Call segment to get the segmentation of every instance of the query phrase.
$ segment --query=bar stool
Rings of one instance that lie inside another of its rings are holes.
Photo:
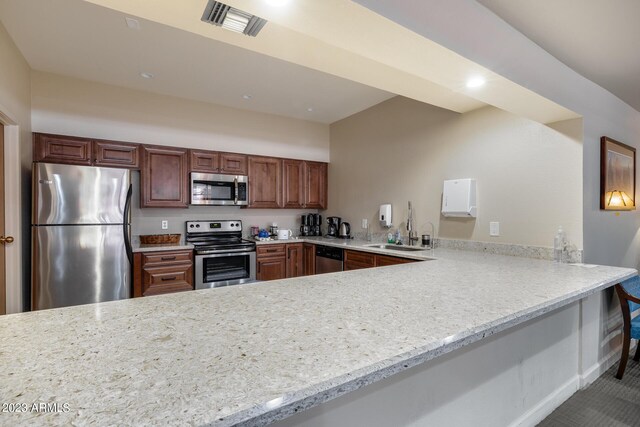
[[[640,276],[635,276],[620,283],[615,286],[616,292],[620,301],[624,324],[623,327],[623,346],[620,363],[616,378],[621,380],[623,376],[629,356],[630,345],[631,339],[640,340],[640,314],[633,317],[631,316],[635,311],[640,309]],[[640,361],[640,341],[639,342],[635,351],[634,361]]]

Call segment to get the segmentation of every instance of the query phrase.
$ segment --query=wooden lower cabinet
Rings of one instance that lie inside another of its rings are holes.
[[[344,250],[344,265],[343,269],[346,271],[375,267],[375,254],[370,253],[351,250]]]
[[[344,271],[386,266],[416,262],[417,260],[391,256],[370,253],[351,250],[344,250]]]
[[[157,252],[134,253],[134,275],[133,279],[134,297],[149,296],[184,291],[193,289],[193,251],[159,251]]]
[[[305,276],[314,275],[315,273],[315,244],[305,243],[303,245],[303,271]]]
[[[304,246],[303,243],[293,243],[287,244],[283,243],[281,244],[271,244],[257,247],[257,256],[256,260],[257,264],[257,280],[265,281],[282,279],[286,278],[299,277],[304,275],[303,250]]]

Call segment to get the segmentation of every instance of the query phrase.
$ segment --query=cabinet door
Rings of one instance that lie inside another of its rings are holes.
[[[220,155],[216,152],[195,150],[190,150],[190,172],[213,173],[219,173],[219,159]]]
[[[286,247],[287,256],[286,277],[289,278],[295,277],[299,277],[304,275],[303,264],[303,243],[296,243],[294,244],[287,244]]]
[[[415,260],[397,257],[381,255],[376,255],[376,265],[377,267],[394,265],[415,262]]]
[[[375,255],[371,253],[362,252],[358,251],[346,250],[344,252],[344,271],[358,269],[371,268],[375,266]]]
[[[35,162],[41,162],[84,165],[90,166],[92,162],[92,140],[84,138],[69,137],[57,135],[42,134],[34,133],[34,148],[33,157]]]
[[[257,280],[265,281],[282,279],[286,278],[286,257],[279,257],[275,258],[258,258],[257,263]]]
[[[303,265],[304,275],[306,276],[315,274],[315,244],[303,243]]]
[[[304,204],[306,208],[319,209],[326,209],[327,205],[327,164],[318,162],[305,162],[305,197]]]
[[[247,175],[248,172],[247,167],[247,156],[238,154],[228,153],[221,153],[220,158],[220,174],[243,175]]]
[[[282,161],[283,167],[283,204],[284,208],[303,208],[305,200],[304,181],[305,162],[298,160],[285,159]]]
[[[249,186],[249,207],[256,208],[282,208],[282,161],[276,158],[251,156],[249,159],[249,168],[248,172]]]
[[[162,207],[173,207],[186,208],[188,204],[188,195],[187,150],[183,149],[167,147],[154,147],[144,146],[143,165],[141,172],[141,208]]]
[[[95,157],[94,164],[96,166],[107,167],[116,167],[138,169],[140,165],[139,145],[133,144],[105,141],[95,141],[93,149]]]

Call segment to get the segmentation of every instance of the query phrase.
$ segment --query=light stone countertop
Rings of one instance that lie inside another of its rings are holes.
[[[522,258],[452,250],[436,249],[431,255],[437,259],[432,261],[235,286],[4,316],[0,317],[0,401],[10,403],[69,403],[69,413],[0,413],[0,425],[25,425],[262,425],[321,403],[571,303],[636,274],[634,269],[597,266],[592,268]],[[353,241],[339,243],[348,247]]]

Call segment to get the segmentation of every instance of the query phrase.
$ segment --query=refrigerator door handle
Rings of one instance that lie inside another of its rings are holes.
[[[124,209],[123,224],[123,229],[125,246],[128,260],[132,266],[133,262],[132,248],[130,238],[130,215],[131,205],[132,189],[132,185],[130,185],[127,193],[125,205]]]

